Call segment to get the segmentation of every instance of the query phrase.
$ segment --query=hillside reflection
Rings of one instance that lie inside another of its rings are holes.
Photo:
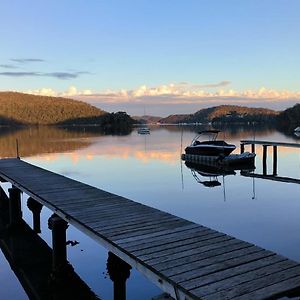
[[[108,159],[118,158],[125,159],[134,158],[145,163],[152,161],[163,161],[167,163],[174,164],[178,162],[181,154],[193,138],[198,131],[209,129],[211,127],[203,126],[151,126],[151,134],[148,136],[142,136],[137,133],[136,129],[127,136],[118,135],[116,136],[103,134],[99,127],[83,128],[85,127],[42,127],[20,128],[12,128],[4,127],[0,128],[0,157],[17,157],[17,151],[16,140],[18,140],[19,154],[21,158],[37,156],[47,156],[46,160],[53,160],[57,159],[57,154],[68,153],[76,161],[83,158],[91,160],[96,156],[102,156]],[[237,146],[235,153],[239,153],[240,140],[245,139],[269,139],[271,135],[273,140],[290,141],[290,138],[275,130],[267,127],[261,127],[253,128],[253,126],[235,127],[227,127],[219,134],[219,138],[234,144]],[[290,148],[281,148],[281,154],[293,153],[297,150]],[[259,156],[263,155],[261,147],[256,147],[256,154]]]
[[[8,157],[16,157],[17,151],[16,141],[18,141],[19,155],[22,157],[34,156],[40,154],[63,153],[85,148],[92,144],[91,137],[102,136],[102,133],[95,131],[94,132],[88,131],[84,128],[75,128],[42,127],[16,128],[2,127],[0,130],[0,154],[1,158]]]

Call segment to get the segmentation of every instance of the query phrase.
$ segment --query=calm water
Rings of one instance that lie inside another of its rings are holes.
[[[192,173],[180,159],[181,147],[188,145],[195,134],[192,128],[182,129],[173,127],[152,127],[150,135],[138,135],[136,131],[126,136],[105,136],[82,129],[80,131],[50,128],[18,130],[13,132],[2,130],[0,134],[0,157],[15,156],[15,140],[18,139],[20,155],[24,160],[47,169],[148,205],[215,229],[276,252],[300,262],[300,217],[300,185],[243,177],[238,170],[235,175],[221,176],[217,178],[221,185],[209,188],[197,182]],[[112,283],[106,272],[107,250],[71,226],[67,232],[69,240],[76,240],[80,243],[74,247],[68,246],[68,257],[75,270],[80,276],[101,299],[112,299]],[[3,254],[0,251],[0,299],[28,299],[26,294]],[[259,130],[225,130],[225,139],[239,146],[240,139],[250,139],[292,142],[300,142],[299,138],[288,136],[271,129]],[[300,148],[278,148],[278,175],[300,179]],[[132,270],[127,285],[128,299],[150,299],[162,292],[136,271]],[[42,238],[51,244],[51,233],[47,226],[47,221],[52,212],[43,207],[42,214]],[[256,173],[262,173],[262,147],[256,146]],[[32,225],[32,216],[23,200],[23,215],[28,224]],[[272,152],[268,154],[268,172],[272,174]],[[200,181],[211,180],[196,173]],[[10,186],[3,184],[5,189]]]

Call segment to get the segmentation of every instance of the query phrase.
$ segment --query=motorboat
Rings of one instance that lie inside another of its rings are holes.
[[[140,127],[142,128],[138,128],[137,132],[139,133],[137,134],[150,134],[150,129],[147,127]]]
[[[236,149],[236,146],[232,144],[229,144],[222,140],[217,140],[217,137],[220,131],[216,130],[209,130],[205,131],[202,131],[197,134],[189,146],[185,148],[185,153],[188,154],[198,155],[211,156],[216,156],[225,157],[229,155],[230,153]],[[209,136],[209,140],[200,141],[202,140],[199,139],[204,136]]]

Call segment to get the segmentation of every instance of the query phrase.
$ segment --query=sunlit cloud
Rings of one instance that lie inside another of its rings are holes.
[[[228,81],[222,81],[218,83],[202,84],[190,84],[183,82],[177,84],[172,83],[155,87],[150,87],[143,85],[135,89],[131,90],[122,89],[117,91],[112,90],[108,90],[104,92],[96,92],[90,89],[79,90],[74,86],[70,86],[65,92],[58,92],[50,88],[45,88],[26,91],[27,93],[41,95],[71,97],[91,103],[95,102],[107,104],[121,103],[160,104],[204,104],[208,103],[221,104],[225,102],[231,104],[243,104],[260,102],[300,101],[300,91],[279,90],[262,87],[256,90],[248,90],[240,91],[233,89],[225,89],[225,87],[231,83]],[[211,87],[215,91],[209,91]]]

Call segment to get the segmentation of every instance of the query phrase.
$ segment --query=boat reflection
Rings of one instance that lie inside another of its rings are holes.
[[[195,163],[187,161],[186,160],[185,164],[191,171],[192,175],[198,183],[202,184],[203,186],[212,188],[213,187],[220,186],[221,184],[218,179],[219,176],[235,175],[237,173],[232,169],[230,169],[226,167],[222,167],[211,164],[212,165]]]
[[[220,186],[221,184],[218,179],[219,175],[223,177],[230,175],[236,175],[236,170],[244,171],[245,172],[250,173],[255,170],[255,166],[253,162],[249,163],[242,162],[239,164],[235,162],[234,164],[221,164],[217,161],[204,159],[200,159],[194,160],[193,157],[186,156],[182,156],[182,159],[185,160],[185,165],[190,169],[193,176],[197,182],[207,187],[213,187]],[[208,180],[202,180],[205,179],[210,179]]]

